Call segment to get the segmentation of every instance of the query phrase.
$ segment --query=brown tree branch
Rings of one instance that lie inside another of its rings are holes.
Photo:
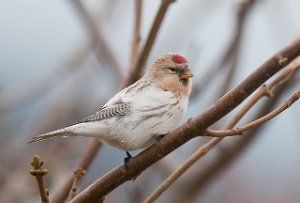
[[[179,167],[154,190],[150,195],[146,198],[145,203],[153,202],[165,191],[183,174],[197,161],[202,157],[211,149],[219,143],[223,139],[219,137],[229,136],[227,134],[234,135],[241,134],[245,131],[251,129],[250,126],[253,128],[256,126],[252,125],[248,126],[248,129],[247,125],[240,128],[228,130],[228,133],[226,130],[219,132],[213,131],[208,129],[204,131],[204,135],[208,135],[214,137],[218,137],[220,138],[215,138],[210,141],[206,144],[201,147],[194,153]],[[259,99],[266,95],[270,96],[271,95],[270,91],[274,86],[279,84],[283,81],[287,79],[290,75],[294,73],[297,68],[299,68],[300,62],[300,56],[299,56],[289,64],[280,75],[273,80],[268,85],[264,84],[257,93],[253,95],[243,108],[232,118],[227,127],[227,128],[231,128],[236,125],[236,124],[250,109]],[[278,107],[283,111],[282,107]],[[292,101],[294,102],[294,96]],[[299,90],[298,95],[299,97]]]
[[[192,201],[207,185],[209,181],[216,177],[216,174],[221,171],[238,157],[239,157],[246,148],[258,137],[258,133],[262,128],[258,127],[251,130],[244,136],[243,136],[238,140],[231,144],[230,149],[219,151],[219,155],[215,161],[208,166],[205,171],[199,174],[194,175],[192,179],[188,180],[183,183],[188,188],[180,188],[180,195],[171,202],[178,203],[183,201],[188,198]],[[255,118],[259,117],[270,111],[279,99],[284,92],[284,90],[287,90],[290,86],[293,81],[289,80],[287,82],[281,85],[275,89],[276,94],[272,98],[265,102],[258,114],[253,117]],[[206,144],[201,147],[203,152],[206,153],[218,143],[223,139],[218,138],[214,138]]]
[[[152,48],[157,35],[161,24],[168,9],[170,4],[175,1],[173,0],[161,0],[161,3],[158,11],[156,15],[144,46],[139,54],[137,62],[132,66],[130,72],[129,70],[128,80],[130,81],[134,81],[138,80],[141,76],[141,71],[144,67],[149,55]]]
[[[39,156],[35,155],[33,158],[33,160],[31,163],[31,164],[34,168],[34,170],[30,170],[30,174],[33,176],[35,176],[39,187],[39,189],[41,200],[42,203],[49,203],[48,194],[49,196],[49,191],[46,189],[44,179],[43,177],[46,175],[47,175],[48,171],[47,169],[42,169],[43,162]]]
[[[135,0],[135,22],[133,38],[132,42],[131,57],[131,67],[135,67],[134,66],[138,58],[138,50],[141,38],[140,29],[141,31],[141,27],[142,9],[142,0]]]
[[[293,60],[284,71],[282,74],[281,74],[271,82],[270,83],[268,86],[269,89],[273,87],[274,85],[279,84],[283,82],[288,79],[289,79],[289,76],[293,74],[296,70],[300,68],[300,56],[299,56]],[[282,63],[285,63],[286,58],[283,58],[282,61]]]
[[[255,133],[260,129],[259,127],[252,130],[246,134],[251,134],[251,136],[243,136],[234,146],[230,147],[230,151],[226,151],[222,152],[219,156],[205,171],[205,172],[194,176],[192,180],[187,183],[185,183],[188,189],[184,191],[181,190],[181,194],[183,194],[176,202],[180,202],[188,196],[191,200],[194,195],[200,191],[205,185],[217,172],[230,163],[233,159],[239,155],[242,150],[246,148],[247,145],[256,138]],[[272,89],[277,85],[280,85],[280,89],[273,100],[270,100],[262,107],[257,116],[254,116],[254,118],[260,117],[268,113],[272,109],[275,104],[274,100],[278,100],[282,93],[285,88],[286,90],[290,83],[292,83],[292,78],[286,83],[283,86],[282,83],[292,76],[294,76],[295,71],[299,68],[300,62],[300,56],[299,56],[289,64],[280,75],[273,80],[268,84],[264,84],[250,99],[243,107],[231,120],[228,124],[226,128],[227,129],[233,128],[246,113],[256,104],[258,100],[265,96],[270,96],[272,95],[270,91]],[[209,142],[198,149],[190,158],[191,160],[195,155],[199,159],[220,142],[221,142],[223,138],[212,138]],[[280,61],[286,61],[283,57]],[[176,175],[174,171],[174,176]]]
[[[148,148],[129,161],[127,169],[122,165],[114,169],[96,181],[78,195],[71,201],[72,203],[79,202],[88,202],[86,201],[94,202],[99,199],[101,199],[110,192],[121,184],[138,176],[143,171],[150,166],[200,133],[214,123],[230,112],[251,94],[268,79],[281,69],[300,54],[300,39],[298,39],[276,54],[268,60],[239,84],[238,86],[234,88],[216,102],[203,113],[193,118],[163,138],[161,139],[159,148],[155,145]],[[287,58],[286,63],[278,63],[283,58]]]

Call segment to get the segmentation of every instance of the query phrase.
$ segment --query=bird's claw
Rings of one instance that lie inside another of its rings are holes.
[[[132,158],[132,156],[127,150],[126,153],[127,157],[124,158],[124,163],[126,170],[129,170],[128,164],[130,159]]]
[[[164,137],[165,137],[166,134],[160,134],[162,135],[158,135],[155,139],[155,144],[160,150],[161,148],[159,141]]]

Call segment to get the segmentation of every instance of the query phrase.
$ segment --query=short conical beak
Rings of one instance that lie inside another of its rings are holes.
[[[194,76],[193,75],[191,72],[192,71],[187,70],[185,71],[181,74],[180,73],[180,78],[183,79],[187,80],[188,79]]]

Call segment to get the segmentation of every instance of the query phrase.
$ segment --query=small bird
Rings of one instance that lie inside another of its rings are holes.
[[[133,84],[124,89],[115,95],[96,113],[85,118],[77,124],[33,137],[30,143],[41,141],[50,138],[58,136],[82,136],[98,138],[102,142],[126,151],[128,157],[131,157],[128,151],[146,147],[157,142],[165,135],[176,128],[185,112],[187,108],[192,85],[191,79],[192,75],[189,64],[186,58],[181,55],[169,53],[161,56],[155,60],[151,68],[143,77]]]

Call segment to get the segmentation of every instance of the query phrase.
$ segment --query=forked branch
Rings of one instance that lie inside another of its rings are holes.
[[[293,105],[300,97],[300,89],[296,92],[281,105],[277,108],[268,114],[258,119],[240,127],[235,128],[226,130],[211,130],[209,129],[205,130],[204,134],[205,136],[218,137],[224,137],[228,136],[241,135],[245,132],[258,126],[277,116],[277,115],[281,113],[285,110]]]

